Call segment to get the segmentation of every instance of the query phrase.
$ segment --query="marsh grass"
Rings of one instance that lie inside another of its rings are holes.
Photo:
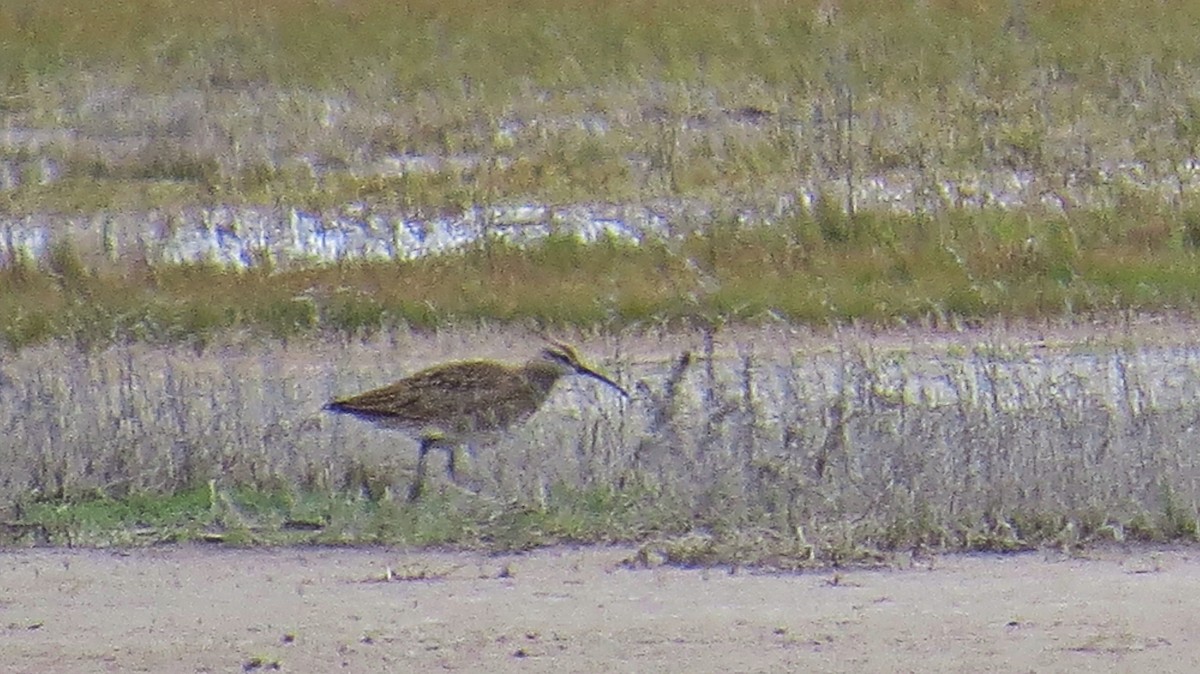
[[[671,240],[634,243],[611,238],[588,244],[570,234],[556,234],[538,243],[519,246],[492,237],[455,253],[397,262],[348,262],[335,265],[274,267],[268,264],[238,272],[211,265],[152,265],[86,253],[67,240],[54,245],[44,261],[18,260],[0,270],[0,334],[10,349],[61,339],[96,346],[125,341],[203,346],[224,335],[245,334],[280,339],[335,336],[365,338],[396,328],[430,329],[480,320],[588,329],[640,325],[778,321],[824,325],[863,322],[883,325],[922,322],[949,324],[992,317],[1085,316],[1129,312],[1194,310],[1200,273],[1190,232],[1197,213],[1163,208],[1146,221],[1108,210],[1039,216],[1001,211],[949,212],[941,216],[807,213],[771,227],[721,222]]]
[[[895,342],[849,331],[831,340],[795,341],[782,331],[700,333],[663,343],[636,333],[590,341],[584,348],[637,394],[629,405],[585,384],[565,386],[534,420],[493,446],[476,446],[467,470],[476,496],[436,481],[426,501],[404,502],[415,461],[415,444],[398,434],[319,415],[320,403],[339,393],[385,382],[474,344],[484,355],[513,353],[515,334],[483,330],[472,336],[449,331],[426,337],[401,331],[369,343],[228,345],[199,353],[188,348],[119,346],[89,352],[60,346],[25,349],[4,365],[0,492],[3,529],[12,543],[131,544],[175,540],[206,540],[228,544],[283,543],[446,545],[513,550],[559,542],[638,542],[646,545],[632,563],[751,564],[784,568],[878,562],[894,554],[954,550],[1024,550],[1048,545],[1070,553],[1091,542],[1194,540],[1199,532],[1192,429],[1200,403],[1194,346],[1129,343],[1130,335],[1050,347],[1003,334],[941,346],[898,347]],[[686,359],[670,352],[681,342],[692,347]]]
[[[289,0],[192,4],[175,0],[136,0],[99,5],[76,0],[47,3],[0,2],[0,106],[13,133],[0,155],[12,174],[4,179],[4,210],[17,213],[173,208],[201,203],[322,205],[370,199],[429,209],[512,200],[553,203],[677,196],[730,196],[781,190],[807,179],[853,186],[869,176],[901,171],[931,188],[948,179],[968,183],[983,169],[1030,171],[1047,194],[1074,182],[1100,180],[1121,163],[1138,163],[1149,176],[1176,184],[1175,201],[1186,198],[1198,135],[1195,71],[1200,52],[1190,32],[1198,11],[1186,3],[1095,2],[870,4],[856,1],[768,0],[749,7],[706,0],[678,3],[499,2],[492,3],[362,0],[342,4]],[[395,159],[418,159],[420,170],[387,171]]]

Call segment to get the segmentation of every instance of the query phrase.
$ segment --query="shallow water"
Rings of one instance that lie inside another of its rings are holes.
[[[627,241],[668,240],[711,223],[734,220],[749,226],[770,225],[811,212],[820,195],[845,204],[847,192],[843,177],[803,181],[792,191],[757,199],[731,198],[721,203],[690,199],[659,199],[621,204],[581,203],[554,206],[536,203],[509,205],[476,205],[452,214],[430,216],[354,203],[320,212],[298,208],[217,206],[146,212],[102,212],[80,215],[40,214],[17,217],[0,215],[0,267],[20,258],[43,259],[56,241],[68,241],[86,254],[106,255],[115,260],[130,255],[156,263],[209,263],[240,270],[266,263],[274,265],[325,263],[353,260],[402,260],[455,251],[492,237],[522,245],[556,233],[575,234],[586,242],[608,237]],[[1168,176],[1156,177],[1138,163],[1115,163],[1084,175],[1069,174],[1054,191],[1045,190],[1045,181],[1028,171],[998,170],[975,172],[937,183],[931,190],[925,177],[910,170],[867,176],[855,181],[853,200],[859,209],[912,213],[953,209],[1036,209],[1057,212],[1066,208],[1109,208],[1132,192],[1168,204],[1182,190],[1200,187],[1198,164],[1190,160]]]

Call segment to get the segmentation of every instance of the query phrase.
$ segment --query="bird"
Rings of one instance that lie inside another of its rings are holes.
[[[569,344],[547,340],[549,344],[523,366],[515,366],[489,360],[456,361],[430,367],[389,385],[352,396],[333,400],[323,407],[327,411],[345,414],[370,422],[381,428],[403,431],[419,440],[418,459],[415,478],[408,495],[409,502],[418,500],[423,492],[428,452],[437,447],[448,452],[447,469],[452,482],[457,482],[455,472],[455,448],[476,439],[491,437],[525,421],[541,407],[560,378],[572,374],[585,376],[611,387],[625,399],[631,397],[627,391],[611,379],[586,365]]]

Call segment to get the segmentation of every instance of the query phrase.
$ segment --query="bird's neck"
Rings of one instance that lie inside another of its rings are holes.
[[[547,363],[536,363],[525,369],[525,375],[526,379],[532,387],[544,395],[548,395],[551,390],[557,381],[563,374],[562,369],[553,364]]]

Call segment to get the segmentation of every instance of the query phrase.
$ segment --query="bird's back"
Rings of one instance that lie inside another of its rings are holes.
[[[326,407],[333,411],[346,413],[374,422],[379,425],[419,434],[438,434],[464,436],[502,430],[529,417],[544,400],[550,389],[531,381],[522,368],[516,368],[489,361],[464,361],[429,368],[393,384],[333,402]]]

